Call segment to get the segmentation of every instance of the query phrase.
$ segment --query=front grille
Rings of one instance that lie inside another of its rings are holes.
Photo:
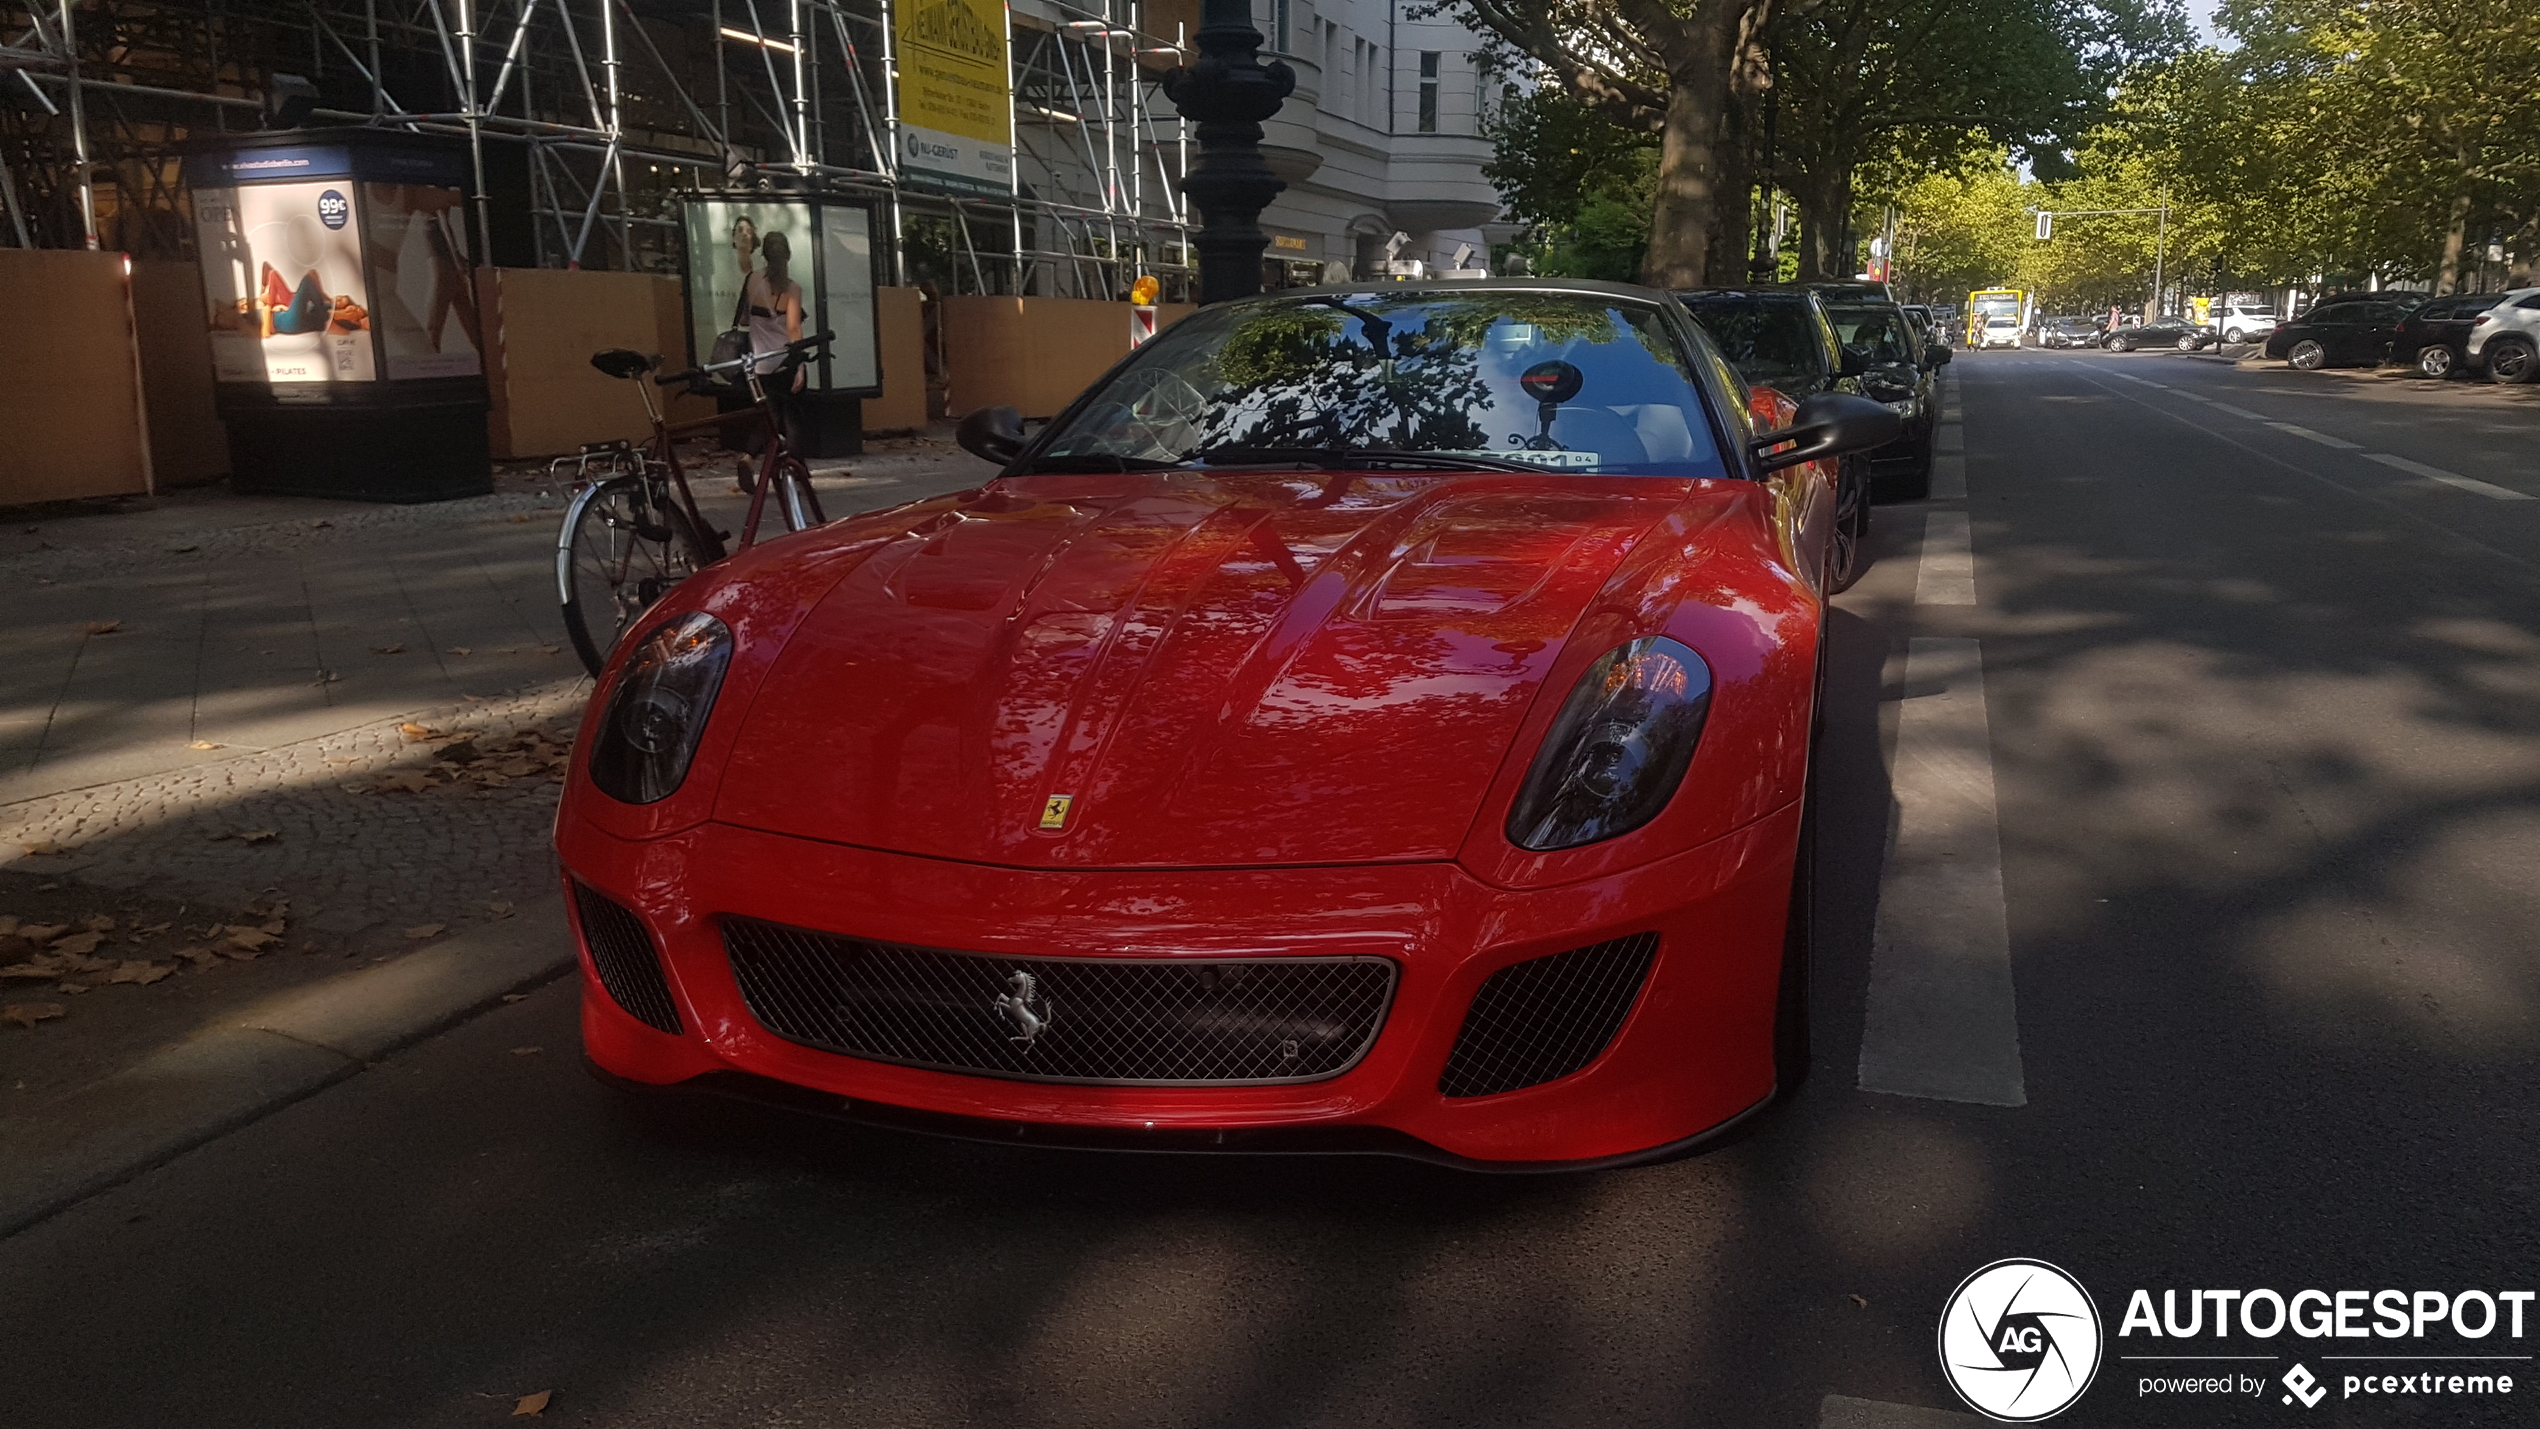
[[[1521,962],[1494,972],[1476,993],[1440,1080],[1440,1091],[1449,1098],[1491,1095],[1545,1083],[1576,1072],[1597,1058],[1618,1032],[1645,979],[1658,944],[1658,935],[1650,931]]]
[[[577,881],[575,891],[585,943],[603,987],[626,1012],[658,1030],[677,1035],[682,1025],[652,940],[638,915]]]
[[[722,934],[736,981],[751,1013],[775,1035],[829,1052],[940,1070],[1039,1081],[1165,1085],[1275,1084],[1321,1080],[1344,1072],[1363,1056],[1380,1030],[1395,981],[1394,964],[1379,957],[1302,957],[1252,960],[1023,958],[929,949],[793,928],[752,919],[726,918]]]

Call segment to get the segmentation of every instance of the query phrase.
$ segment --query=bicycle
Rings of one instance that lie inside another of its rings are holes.
[[[700,510],[675,447],[679,437],[706,433],[756,416],[765,441],[738,550],[755,545],[766,504],[772,492],[787,531],[801,531],[826,522],[807,467],[786,440],[756,366],[776,353],[760,353],[655,377],[661,357],[614,348],[592,355],[592,366],[611,377],[637,382],[654,433],[642,449],[625,440],[586,445],[576,457],[558,459],[551,469],[561,477],[568,462],[579,488],[567,510],[557,543],[556,572],[564,625],[579,657],[595,678],[626,633],[672,586],[724,558],[730,533],[716,529]],[[736,372],[753,398],[750,407],[671,424],[649,387],[698,386]],[[784,372],[835,336],[823,333],[786,345]]]

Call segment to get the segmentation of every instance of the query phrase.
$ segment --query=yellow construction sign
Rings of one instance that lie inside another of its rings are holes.
[[[899,78],[899,158],[914,177],[933,179],[948,186],[1000,193],[1012,191],[1012,108],[1005,8],[998,0],[910,0],[893,8],[892,24]]]

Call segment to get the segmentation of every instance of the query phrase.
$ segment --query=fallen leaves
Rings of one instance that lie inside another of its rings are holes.
[[[510,901],[491,901],[485,904],[495,918],[506,918],[512,915],[513,905]]]
[[[186,747],[192,750],[203,751],[220,749],[227,747],[215,742],[204,740],[196,740],[189,743]]]
[[[147,985],[171,976],[176,970],[174,963],[158,963],[145,960],[123,960],[96,980],[98,985],[122,984]]]
[[[121,620],[94,620],[84,623],[83,632],[91,636],[101,636],[118,633],[122,630]]]
[[[33,856],[61,856],[71,851],[71,846],[66,846],[49,839],[38,839],[22,843],[21,847],[26,854]]]
[[[553,1390],[542,1390],[519,1397],[510,1417],[533,1417],[541,1415],[551,1402]]]
[[[93,953],[103,940],[103,934],[97,931],[90,930],[65,935],[51,942],[50,947],[55,953],[83,956]]]
[[[167,548],[168,554],[190,554],[200,549],[198,544],[182,544]]]
[[[399,725],[405,743],[434,745],[430,764],[393,769],[366,787],[370,792],[420,794],[430,790],[500,789],[517,780],[542,777],[562,783],[570,764],[570,745],[543,729],[528,725],[496,738],[477,730],[444,730],[409,722]]]
[[[524,1056],[540,1054],[544,1050],[542,1046],[524,1046],[511,1049],[511,1054],[515,1056]]]
[[[226,935],[223,947],[232,956],[254,957],[279,940],[276,933],[266,931],[264,927],[240,925],[228,925],[223,930]]]
[[[464,657],[474,653],[471,647],[451,646],[445,648],[447,654]]]
[[[250,829],[230,831],[209,835],[209,841],[235,840],[243,843],[258,844],[276,841],[279,836],[278,830],[270,829]]]
[[[382,655],[395,655],[405,653],[407,647],[401,643],[394,643],[373,648],[373,652]]]
[[[441,923],[429,923],[406,928],[403,932],[407,938],[415,940],[427,940],[437,936],[444,931],[446,925]]]
[[[17,1003],[0,1006],[0,1023],[11,1023],[31,1029],[41,1022],[66,1016],[67,1009],[61,1003]],[[539,1396],[543,1409],[545,1394]],[[516,1409],[516,1414],[524,1411]]]

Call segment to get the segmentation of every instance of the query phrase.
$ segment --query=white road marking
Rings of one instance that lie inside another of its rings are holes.
[[[2498,500],[2535,500],[2530,494],[2461,475],[2402,457],[2380,453],[2365,453],[2365,459],[2460,489]]]
[[[2227,414],[2252,420],[2267,421],[2262,414],[2218,401],[2211,404],[2217,410]]]
[[[2178,394],[2190,400],[2209,405],[2220,405],[2215,400],[2197,393],[2181,390]]]
[[[1927,513],[1917,576],[1915,602],[1925,605],[1976,605],[1969,516],[1963,511],[1933,511]],[[1963,457],[1959,458],[1959,483],[1963,489]]]
[[[2361,450],[2361,445],[2292,423],[2269,420],[2265,424],[2273,428],[2337,450]]]
[[[1930,497],[1935,500],[1956,500],[1966,498],[1966,469],[1965,458],[1962,451],[1945,451],[1935,455]],[[1918,589],[1921,580],[1918,573]]]
[[[1988,1421],[1974,1415],[1857,1399],[1829,1394],[1822,1400],[1818,1429],[1962,1429],[1966,1426],[1984,1426]]]
[[[1918,636],[1909,641],[1891,786],[1898,808],[1896,831],[1881,880],[1858,1084],[1865,1091],[2010,1107],[2026,1105],[2008,935],[1997,812],[1979,641]]]

